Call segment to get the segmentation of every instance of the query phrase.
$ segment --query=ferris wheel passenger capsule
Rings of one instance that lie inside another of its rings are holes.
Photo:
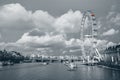
[[[91,16],[95,16],[94,12],[93,14],[92,12]]]

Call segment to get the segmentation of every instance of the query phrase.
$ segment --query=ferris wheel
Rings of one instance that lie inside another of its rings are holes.
[[[85,12],[84,11],[83,16],[81,22],[81,30],[80,28],[81,32],[80,35],[82,36],[80,38],[83,44],[81,44],[81,48],[82,52],[83,60],[88,60],[86,61],[91,60],[97,59],[99,62],[101,60],[101,56],[96,46],[97,42],[98,30],[96,19],[95,14],[91,11],[90,10]],[[87,38],[92,45],[89,47],[89,52],[88,49],[87,50],[85,46],[87,45],[84,44],[86,39]]]

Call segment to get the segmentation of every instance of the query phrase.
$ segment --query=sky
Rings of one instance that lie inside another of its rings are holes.
[[[100,50],[109,46],[120,44],[120,8],[119,10],[120,4],[120,0],[0,0],[0,49],[15,50],[23,53],[24,54],[29,54],[33,53],[37,54],[38,53],[42,54],[59,55],[80,55],[80,50],[81,52],[80,46],[81,44],[85,44],[85,46],[90,46],[92,45],[88,39],[87,40],[86,38],[84,43],[81,42],[80,36],[80,32],[81,26],[80,24],[83,14],[84,11],[89,10],[93,11],[95,13],[97,20],[98,33],[97,46]],[[86,30],[89,30],[88,26],[87,28],[86,26]]]

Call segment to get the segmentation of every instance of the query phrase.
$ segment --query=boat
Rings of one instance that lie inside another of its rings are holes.
[[[75,71],[77,69],[77,65],[74,63],[71,62],[67,64],[68,70],[71,71]]]
[[[41,63],[44,65],[48,65],[50,63],[46,62]]]

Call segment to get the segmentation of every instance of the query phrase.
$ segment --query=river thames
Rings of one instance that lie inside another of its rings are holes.
[[[64,64],[60,63],[52,63],[48,65],[42,65],[39,63],[24,63],[22,64],[17,64],[13,66],[10,66],[0,67],[0,80],[119,80],[120,78],[120,71],[118,70],[109,69],[96,66],[90,66],[82,65],[78,65],[78,69],[75,71],[68,71],[67,67]]]

